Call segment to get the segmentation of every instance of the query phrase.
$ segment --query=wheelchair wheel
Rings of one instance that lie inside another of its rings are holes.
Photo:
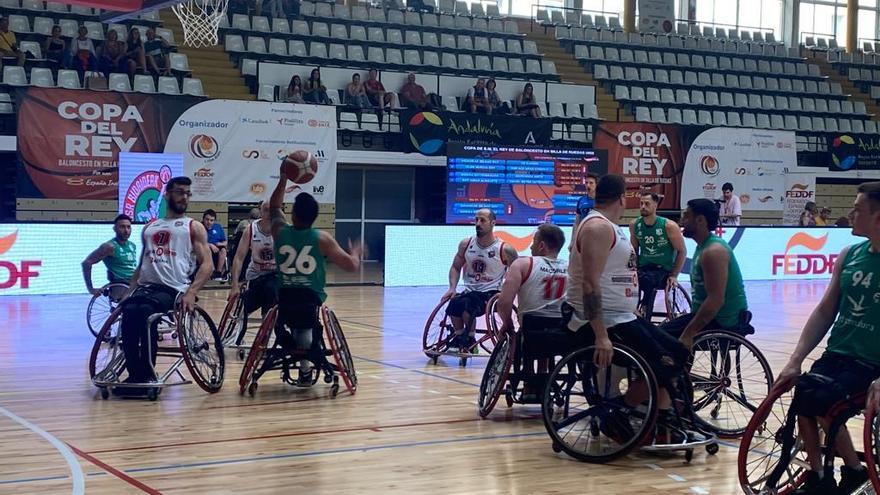
[[[478,338],[478,345],[490,355],[501,338],[500,329],[503,323],[501,316],[498,312],[497,307],[499,297],[496,293],[488,302],[485,316],[486,324],[486,331],[482,333],[483,338]],[[517,308],[515,303],[512,308],[512,313],[511,317],[515,326],[517,321]],[[476,333],[477,337],[481,335],[481,330],[477,328]]]
[[[233,343],[238,334],[241,329],[242,325],[246,324],[246,319],[243,314],[244,312],[244,302],[240,293],[231,300],[227,302],[219,324],[218,331],[224,345],[229,345]]]
[[[213,322],[207,313],[201,307],[196,307],[193,311],[185,314],[178,314],[177,320],[178,324],[177,335],[182,355],[192,378],[205,392],[212,393],[219,391],[223,383],[225,367],[225,358],[221,338]]]
[[[869,477],[875,493],[880,493],[880,459],[880,427],[880,412],[870,407],[865,416],[865,422],[863,430],[864,449],[865,459]]]
[[[256,381],[255,376],[259,368],[262,364],[275,324],[277,317],[277,306],[274,306],[266,315],[258,331],[244,364],[239,380],[240,394],[244,395],[246,390],[252,396],[256,388]]]
[[[510,370],[512,366],[516,348],[516,337],[502,336],[496,345],[489,359],[483,374],[480,386],[478,403],[480,416],[484,418],[493,410],[500,396],[504,391],[506,387]]]
[[[557,452],[563,451],[578,460],[595,463],[604,463],[625,455],[640,445],[653,430],[658,413],[657,396],[657,383],[653,373],[643,358],[625,346],[615,344],[613,364],[606,368],[598,368],[594,363],[594,346],[589,346],[576,351],[561,360],[550,375],[543,392],[542,413],[544,425],[552,440],[553,450]],[[628,406],[623,399],[627,391],[644,390],[647,396],[635,407]]]
[[[118,305],[121,298],[129,288],[128,284],[116,282],[108,284],[102,287],[100,295],[93,295],[88,304],[86,318],[88,328],[93,335],[97,336],[101,329],[105,321]]]
[[[356,391],[358,382],[352,356],[343,332],[335,313],[327,307],[322,307],[322,317],[325,331],[329,345],[338,369],[349,392],[352,396]]]
[[[746,427],[738,453],[738,475],[741,487],[746,494],[753,495],[772,493],[783,495],[791,492],[803,483],[810,468],[798,432],[796,417],[790,409],[794,391],[792,383],[769,394],[759,406]]]
[[[708,331],[697,335],[688,366],[694,395],[693,408],[696,420],[706,429],[721,437],[734,438],[742,436],[750,419],[768,394],[773,384],[773,375],[767,360],[754,344],[738,334],[724,331]]]
[[[89,374],[91,379],[98,377],[103,381],[121,381],[121,375],[125,369],[125,362],[121,342],[120,326],[122,314],[122,307],[116,307],[105,320],[103,325],[98,332],[89,358]]]
[[[446,314],[446,308],[448,303],[448,299],[444,299],[435,308],[426,322],[423,334],[423,351],[429,359],[436,360],[438,354],[444,351],[448,344],[454,333],[450,318]]]
[[[690,296],[686,290],[681,286],[677,284],[670,290],[664,291],[664,297],[666,308],[666,313],[667,322],[685,314],[690,313],[691,309],[691,301]]]

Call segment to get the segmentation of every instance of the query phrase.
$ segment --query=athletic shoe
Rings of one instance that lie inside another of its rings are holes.
[[[849,495],[864,485],[869,480],[867,470],[863,467],[860,469],[854,469],[844,465],[841,468],[841,480],[838,486],[838,493],[841,495]]]
[[[621,396],[613,399],[608,400],[606,405],[603,406],[604,414],[600,418],[599,429],[605,436],[622,445],[632,440],[635,435],[627,413],[631,408],[625,405]]]
[[[803,485],[791,493],[791,495],[830,495],[838,492],[833,476],[827,475],[820,479],[819,474],[814,471],[809,471],[807,474],[806,479]]]

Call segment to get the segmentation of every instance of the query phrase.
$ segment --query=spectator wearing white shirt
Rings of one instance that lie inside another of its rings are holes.
[[[742,215],[741,203],[739,197],[733,194],[733,185],[729,182],[722,185],[723,201],[720,206],[720,217],[721,225],[728,226],[739,226]]]

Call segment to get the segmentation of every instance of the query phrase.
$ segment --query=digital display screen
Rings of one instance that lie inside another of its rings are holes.
[[[535,225],[548,222],[560,225],[573,225],[578,200],[586,194],[587,173],[594,173],[601,176],[606,172],[607,163],[601,156],[602,150],[498,146],[483,146],[449,143],[447,147],[447,207],[446,222],[450,224],[471,223],[477,210],[487,208],[495,212],[498,224]]]
[[[141,153],[119,152],[119,182],[118,213],[127,215],[132,218],[135,223],[147,223],[164,215],[165,210],[164,191],[166,185],[171,178],[183,175],[183,155],[179,154],[153,153]]]

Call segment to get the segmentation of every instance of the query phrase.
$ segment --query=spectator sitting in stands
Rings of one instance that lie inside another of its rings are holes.
[[[43,46],[44,57],[56,68],[69,66],[68,53],[66,49],[66,42],[61,36],[62,31],[60,25],[54,25],[51,31],[51,36],[45,39]]]
[[[157,36],[154,28],[151,27],[146,30],[146,36],[147,40],[144,44],[145,61],[152,72],[161,75],[171,76],[170,61],[170,46],[164,38]]]
[[[108,77],[111,72],[122,71],[127,70],[127,67],[122,67],[120,63],[126,52],[126,43],[118,40],[118,32],[114,30],[109,30],[101,49],[100,62],[101,71]]]
[[[270,14],[272,18],[285,18],[284,7],[283,9],[282,0],[268,0],[270,10]]]
[[[834,226],[839,227],[850,227],[850,222],[849,217],[845,216],[840,216],[837,220],[834,225]]]
[[[143,71],[146,67],[144,47],[138,27],[132,27],[129,31],[128,38],[126,42],[126,52],[120,64],[132,78],[138,70]]]
[[[368,75],[368,79],[364,84],[366,94],[371,104],[380,109],[389,108],[394,106],[394,93],[387,93],[384,86],[378,78],[378,69],[370,69]]]
[[[489,113],[506,115],[510,113],[510,109],[507,103],[502,101],[496,91],[497,82],[493,79],[489,79],[486,84],[486,90],[488,105],[491,112]]]
[[[303,88],[303,98],[307,103],[322,104],[333,104],[328,95],[326,87],[322,84],[320,76],[320,68],[316,68],[311,71],[309,79],[306,82]]]
[[[365,108],[369,108],[371,104],[367,96],[364,86],[361,82],[359,73],[353,73],[351,81],[345,88],[344,93],[344,104],[355,107],[360,110]]]
[[[815,222],[817,226],[830,226],[830,216],[832,212],[830,208],[826,207],[822,207],[820,211],[819,216],[815,218]]]
[[[465,99],[465,110],[471,113],[491,114],[492,110],[487,97],[487,93],[484,79],[481,77],[477,79],[475,86],[469,89]]]
[[[815,203],[811,201],[807,201],[805,205],[803,211],[800,216],[799,221],[799,226],[805,227],[808,226],[817,226],[816,219],[817,207]]]
[[[303,95],[303,87],[300,75],[293,75],[285,93],[282,97],[282,101],[294,103],[305,103]]]
[[[431,100],[439,100],[439,96],[435,94],[428,95],[423,87],[415,82],[417,76],[413,73],[408,73],[406,83],[400,88],[400,102],[403,107],[421,110],[433,111],[441,108],[439,102]]]
[[[526,116],[530,116],[534,118],[541,118],[542,114],[534,93],[533,85],[530,83],[526,83],[522,92],[516,97],[516,110],[518,115]]]
[[[70,48],[70,52],[73,63],[72,67],[79,72],[81,78],[85,71],[97,70],[97,58],[95,48],[92,40],[88,38],[88,29],[82,24],[78,30],[78,36],[71,41]]]
[[[0,57],[5,58],[15,58],[17,65],[24,65],[25,54],[19,49],[15,33],[9,31],[9,21],[8,17],[0,17]]]

